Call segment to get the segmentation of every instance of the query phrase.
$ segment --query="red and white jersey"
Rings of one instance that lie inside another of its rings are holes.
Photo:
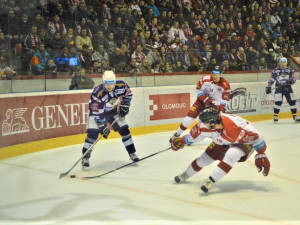
[[[264,152],[266,148],[266,144],[264,138],[261,133],[256,130],[250,122],[238,116],[230,114],[223,113],[221,114],[223,129],[215,130],[210,130],[205,127],[203,123],[199,122],[191,129],[189,134],[184,137],[185,144],[190,144],[195,142],[199,142],[205,138],[211,138],[214,143],[218,145],[243,144],[253,144],[254,149],[257,151]]]
[[[228,81],[225,78],[221,77],[219,82],[218,83],[214,83],[211,74],[209,74],[204,76],[198,81],[196,89],[197,89],[197,95],[198,99],[206,99],[204,98],[209,97],[212,99],[212,103],[216,105],[216,106],[223,105],[225,108],[230,99],[230,85]]]

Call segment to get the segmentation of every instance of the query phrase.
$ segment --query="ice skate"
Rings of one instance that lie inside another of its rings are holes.
[[[210,179],[212,178],[208,178],[204,180],[201,187],[201,190],[206,193],[212,188],[214,182]]]
[[[300,118],[295,115],[293,115],[293,119],[295,123],[300,123]]]
[[[87,158],[83,158],[82,161],[82,167],[85,168],[90,167],[89,159]]]
[[[134,153],[130,154],[129,153],[130,159],[134,162],[138,162],[139,160],[138,156]]]
[[[184,172],[182,173],[177,176],[176,175],[174,179],[176,183],[184,183],[189,177],[186,172]]]
[[[170,138],[169,141],[169,143],[173,143],[172,142],[176,137],[180,137],[180,135],[175,132]]]
[[[276,115],[274,115],[273,119],[274,123],[278,123],[278,116]]]

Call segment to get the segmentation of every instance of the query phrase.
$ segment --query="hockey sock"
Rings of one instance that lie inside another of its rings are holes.
[[[221,161],[211,175],[211,177],[212,177],[214,181],[218,181],[224,177],[232,168],[232,167],[223,161]]]
[[[188,128],[191,123],[196,119],[188,116],[186,116],[180,126],[176,132],[177,134],[181,135],[183,132],[184,131]]]
[[[90,132],[89,130],[86,138],[85,141],[82,151],[83,155],[84,154],[96,140],[98,136],[98,132],[95,130],[91,130]],[[92,151],[91,151],[84,157],[86,158],[90,158],[91,154]]]
[[[201,167],[199,167],[197,163],[197,162],[196,158],[189,166],[186,171],[187,175],[190,177],[197,173],[198,172],[203,168]]]
[[[132,138],[131,134],[129,130],[128,126],[123,126],[125,127],[121,127],[121,130],[120,128],[119,133],[122,137],[122,141],[128,153],[128,154],[135,153],[136,151]]]
[[[197,173],[198,172],[204,167],[209,165],[214,162],[214,158],[213,160],[205,151],[201,156],[195,159],[189,166],[186,171],[187,175],[190,177]]]

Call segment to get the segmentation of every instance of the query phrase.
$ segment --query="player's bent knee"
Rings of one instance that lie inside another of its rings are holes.
[[[88,129],[87,132],[87,136],[89,139],[93,139],[96,140],[97,139],[99,134],[99,130],[95,129]]]

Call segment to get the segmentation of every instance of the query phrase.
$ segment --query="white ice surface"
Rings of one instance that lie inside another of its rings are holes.
[[[31,224],[69,224],[73,225],[92,224],[135,224],[152,225],[161,224],[176,225],[180,224],[207,225],[229,224],[231,225],[300,224],[300,181],[299,170],[300,149],[299,145],[300,137],[300,124],[295,124],[290,120],[282,120],[276,125],[271,121],[253,123],[255,127],[264,134],[268,147],[267,152],[271,165],[271,172],[267,178],[258,173],[254,164],[253,156],[246,162],[236,164],[229,174],[213,186],[213,188],[207,195],[200,190],[200,181],[208,177],[218,163],[215,163],[207,167],[183,184],[175,184],[173,180],[175,176],[184,171],[191,162],[205,150],[206,146],[210,143],[209,139],[175,152],[171,150],[157,154],[134,165],[121,169],[97,179],[83,180],[81,176],[98,175],[114,169],[130,162],[126,151],[120,139],[105,140],[98,143],[93,151],[91,161],[91,167],[89,171],[82,171],[79,163],[70,173],[78,176],[73,179],[68,176],[59,180],[59,174],[68,171],[75,162],[80,158],[82,145],[77,145],[30,154],[0,161],[0,224]],[[172,132],[164,132],[133,137],[137,150],[137,154],[141,158],[169,147],[168,140]]]

